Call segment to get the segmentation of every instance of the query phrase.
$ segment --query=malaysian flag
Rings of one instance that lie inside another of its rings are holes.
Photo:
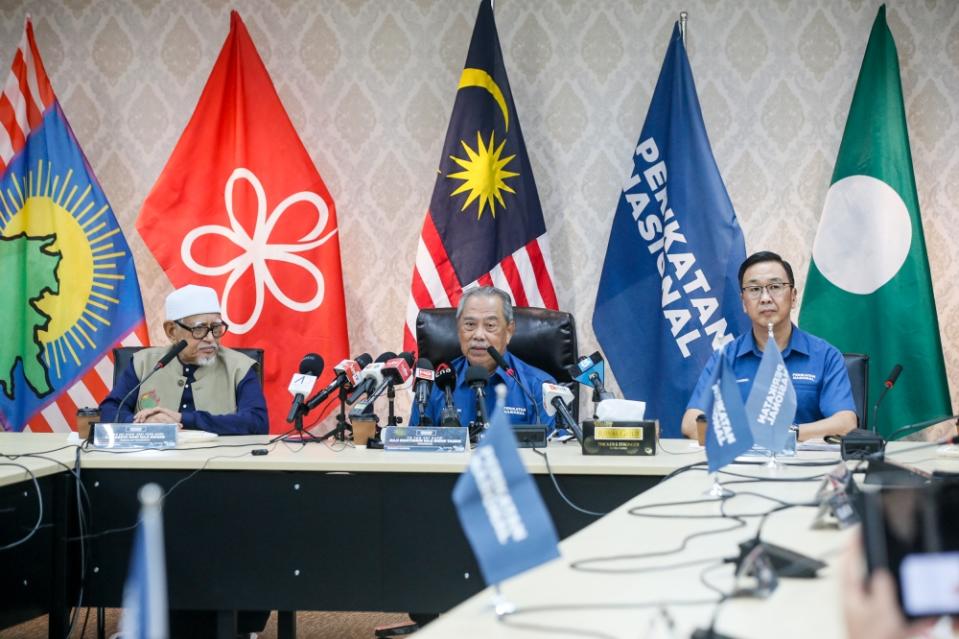
[[[510,293],[516,305],[557,308],[548,250],[545,224],[530,164],[508,82],[490,0],[481,2],[440,159],[437,178],[417,249],[404,334],[404,350],[415,350],[415,323],[419,309],[457,305],[463,289],[475,285],[494,285]]]
[[[147,339],[142,303],[132,255],[109,204],[64,115],[42,63],[29,18],[0,99],[0,265],[6,296],[0,308],[0,323],[8,333],[0,344],[0,430],[45,432],[70,430],[78,406],[97,406],[112,385],[113,367],[110,354],[114,345],[142,345]]]

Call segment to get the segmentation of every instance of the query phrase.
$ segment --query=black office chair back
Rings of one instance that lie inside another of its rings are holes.
[[[574,393],[571,414],[578,421],[578,405],[579,391],[578,384],[568,375],[567,368],[577,363],[578,355],[574,316],[566,312],[530,307],[514,307],[515,331],[508,348],[509,352],[523,361],[552,375],[557,381],[570,387]],[[461,355],[454,308],[422,309],[417,317],[416,330],[418,353],[436,366],[442,363],[448,363]]]
[[[143,348],[142,346],[134,346],[132,347],[119,347],[113,349],[114,363],[113,384],[115,385],[120,375],[131,363],[134,354]],[[231,349],[246,355],[255,360],[256,364],[255,369],[259,380],[262,386],[263,380],[263,372],[264,350],[257,348],[247,348],[231,347]]]
[[[868,373],[869,355],[857,353],[844,353],[843,357],[850,382],[858,420],[858,427],[864,429],[875,430],[876,424],[868,424]]]

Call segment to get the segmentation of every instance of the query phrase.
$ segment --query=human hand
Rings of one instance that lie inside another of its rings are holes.
[[[936,619],[925,619],[910,623],[904,617],[898,600],[895,581],[887,570],[877,570],[865,581],[861,534],[857,533],[841,561],[841,591],[847,638],[852,639],[905,639],[919,635],[934,625]]]
[[[172,410],[161,407],[154,407],[139,411],[134,417],[134,423],[172,423],[181,424],[182,420],[182,415]]]

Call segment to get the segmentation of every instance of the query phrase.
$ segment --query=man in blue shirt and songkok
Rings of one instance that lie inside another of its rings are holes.
[[[500,384],[506,385],[507,391],[504,411],[512,424],[544,423],[551,431],[554,427],[554,418],[547,416],[542,404],[542,386],[544,382],[555,383],[554,377],[526,363],[507,351],[508,344],[515,330],[511,297],[504,291],[494,287],[474,287],[463,292],[457,308],[456,323],[462,355],[448,364],[457,378],[453,393],[453,402],[460,415],[460,423],[465,426],[478,419],[475,393],[466,382],[466,370],[472,365],[484,367],[489,373],[485,396],[487,415],[492,415],[496,398],[495,387]],[[441,413],[445,405],[445,393],[434,385],[426,407],[426,413],[434,424],[441,424]],[[536,404],[528,398],[516,380],[499,368],[487,350],[490,345],[502,354],[506,362],[529,392]],[[414,405],[410,425],[419,425],[419,407]]]

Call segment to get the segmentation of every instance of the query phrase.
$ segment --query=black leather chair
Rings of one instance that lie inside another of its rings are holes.
[[[868,423],[868,373],[869,355],[857,353],[843,353],[844,361],[852,389],[852,393],[858,418],[858,427],[865,430]],[[875,431],[876,424],[870,424],[867,429]]]
[[[129,366],[134,354],[143,348],[142,346],[135,346],[133,347],[119,347],[113,349],[114,363],[113,384],[115,385],[121,373]],[[233,349],[250,357],[256,361],[255,370],[262,386],[263,381],[263,372],[264,350],[257,348],[233,348]]]
[[[568,373],[567,368],[577,363],[578,357],[576,330],[573,316],[566,312],[530,307],[514,307],[515,332],[508,346],[508,351],[525,362],[550,374],[559,382],[571,388],[574,394],[571,410],[573,418],[578,420],[579,386]],[[434,366],[449,362],[462,355],[456,325],[456,309],[452,308],[421,309],[416,322],[416,336],[419,356],[428,359]]]

